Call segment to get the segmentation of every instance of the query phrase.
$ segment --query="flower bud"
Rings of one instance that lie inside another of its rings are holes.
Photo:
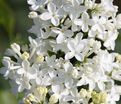
[[[87,68],[85,71],[86,74],[88,74],[92,73],[92,68],[88,67]]]
[[[23,101],[24,104],[32,104],[28,99],[24,98]]]
[[[55,97],[57,96],[52,95],[49,100],[50,104],[54,104],[58,102],[58,98]]]
[[[37,18],[38,16],[38,14],[37,13],[32,11],[32,12],[29,13],[28,17],[34,19],[32,18]]]
[[[38,102],[33,94],[29,94],[28,97],[28,99],[32,102],[36,102],[37,103]]]
[[[20,56],[21,56],[20,50],[20,46],[18,44],[14,43],[10,45],[12,46],[11,47],[14,52]]]
[[[44,61],[44,59],[43,55],[39,55],[36,60],[36,63],[40,63]]]
[[[72,73],[73,78],[77,78],[78,76],[78,72],[75,68]]]
[[[105,103],[107,99],[107,93],[105,92],[101,92],[100,94],[101,96],[100,103]]]
[[[117,55],[116,57],[116,61],[120,62],[121,60],[121,55]]]
[[[21,55],[22,60],[28,59],[29,57],[29,53],[25,52]]]
[[[37,89],[37,93],[41,98],[42,101],[44,101],[47,93],[48,92],[47,88],[43,87],[38,87]]]
[[[82,88],[79,93],[82,98],[83,96],[83,98],[87,96],[87,92],[86,89],[84,89]]]

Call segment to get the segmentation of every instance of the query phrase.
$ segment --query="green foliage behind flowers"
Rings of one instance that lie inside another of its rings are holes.
[[[10,39],[10,41],[13,37],[13,33],[14,23],[14,16],[12,11],[8,4],[3,0],[0,0],[0,24],[4,27],[7,32]]]
[[[16,101],[14,96],[10,93],[8,92],[10,91],[0,91],[0,104],[17,104],[17,101]]]

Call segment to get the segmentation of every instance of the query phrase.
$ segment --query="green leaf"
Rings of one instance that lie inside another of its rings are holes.
[[[3,0],[0,0],[0,23],[5,29],[8,33],[10,40],[12,40],[13,36],[14,20],[14,18],[13,13],[11,9],[7,3]]]

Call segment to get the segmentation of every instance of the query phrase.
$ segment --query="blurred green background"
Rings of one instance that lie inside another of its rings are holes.
[[[32,26],[33,22],[28,17],[29,9],[29,5],[27,4],[27,0],[0,0],[0,59],[1,59],[5,51],[9,46],[11,43],[16,42],[20,44],[23,40],[26,41],[28,36],[29,35],[31,35],[26,31]],[[9,81],[4,80],[3,76],[1,74],[0,77],[0,104],[17,104],[17,101],[15,97],[11,94],[9,90],[10,88],[8,82]],[[120,34],[116,43],[116,52],[117,52],[121,53],[121,37]],[[119,13],[121,13],[121,0],[114,0],[114,4],[119,6]],[[117,103],[120,104],[121,104],[121,102]],[[121,32],[120,33],[121,35]]]

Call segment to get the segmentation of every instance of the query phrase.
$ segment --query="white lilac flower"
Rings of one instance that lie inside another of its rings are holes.
[[[66,39],[68,37],[72,37],[73,36],[73,32],[71,30],[67,30],[67,27],[63,27],[62,29],[57,28],[53,28],[52,31],[56,33],[57,34],[58,34],[57,38],[56,39],[57,43],[63,43]]]
[[[56,26],[60,25],[59,24],[59,20],[60,22],[59,17],[63,14],[59,14],[62,13],[60,9],[58,10],[56,10],[56,5],[52,3],[49,3],[48,6],[48,11],[50,12],[45,12],[40,15],[40,18],[43,20],[50,20],[51,18],[51,23]]]
[[[73,103],[74,104],[78,104],[82,103],[82,98],[81,100],[80,94],[79,94],[77,89],[71,89],[71,92],[70,93],[72,94],[66,97],[65,98],[66,101],[72,101]]]
[[[88,35],[90,36],[88,37],[92,37],[95,38],[96,37],[103,40],[104,38],[105,33],[104,32],[104,28],[99,25],[95,24],[97,25],[92,26],[91,30],[90,30]]]
[[[30,89],[31,87],[30,83],[28,82],[30,81],[27,77],[23,77],[23,78],[16,79],[16,83],[18,84],[18,92],[21,92],[25,89]]]
[[[46,39],[51,36],[55,36],[54,37],[56,36],[56,32],[55,34],[51,29],[52,28],[46,28],[46,32],[42,31],[44,30],[40,30],[41,32],[41,37],[42,39]]]
[[[115,64],[114,62],[115,58],[115,54],[110,54],[106,51],[101,51],[99,52],[97,57],[95,57],[97,61],[97,65],[102,73],[106,72],[110,73],[116,65]]]
[[[64,10],[65,8],[65,11],[69,12],[71,20],[72,19],[78,18],[83,11],[87,11],[86,10],[85,6],[80,6],[80,2],[77,0],[72,0],[71,3],[72,1],[72,5],[65,5]]]
[[[37,47],[34,55],[37,54],[38,56],[42,55],[45,56],[43,55],[48,55],[48,53],[47,52],[52,50],[50,43],[51,42],[44,39],[38,39],[37,41],[38,47]]]
[[[88,36],[91,37],[95,38],[96,37],[103,40],[104,38],[105,32],[106,18],[104,17],[99,18],[99,16],[97,15],[93,15],[93,20],[95,23],[91,28],[89,31]]]
[[[66,53],[67,51],[68,53],[67,42],[63,42],[63,44],[56,44],[58,43],[54,40],[52,41],[50,41],[51,46],[53,47],[53,51],[56,52],[60,50],[61,50]]]
[[[118,91],[118,89],[117,91],[114,85],[111,89],[110,95],[109,93],[107,97],[107,102],[110,104],[116,104],[116,101],[119,101],[120,97]]]
[[[96,8],[97,4],[96,6],[95,0],[85,0],[85,4],[86,8],[92,9]]]
[[[41,72],[43,71],[39,71],[39,66],[37,65],[35,65],[36,72],[35,79],[36,84],[39,85],[42,83],[42,75],[45,74]]]
[[[72,79],[73,66],[71,63],[67,62],[64,64],[64,68],[65,72],[63,76],[62,76],[65,80],[65,85],[67,89],[70,89],[73,85],[73,77]]]
[[[35,53],[36,49],[38,45],[35,39],[33,39],[30,37],[29,36],[30,46],[31,49],[29,50],[31,50],[30,57],[31,59]]]
[[[17,71],[18,74],[27,76],[30,80],[31,79],[35,78],[36,74],[37,70],[36,72],[36,67],[34,65],[31,67],[30,68],[30,63],[26,60],[25,59],[22,63],[22,68],[19,68]]]
[[[34,10],[36,10],[43,6],[43,4],[45,4],[47,0],[27,0],[28,4],[31,5],[31,9]]]
[[[7,78],[8,78],[10,73],[12,73],[10,72],[20,68],[22,66],[14,66],[14,64],[13,64],[11,59],[8,57],[4,57],[2,61],[2,62],[4,66],[4,67],[1,68],[0,73],[5,75],[3,76]]]
[[[102,11],[103,15],[110,16],[115,16],[117,14],[115,14],[117,11],[118,7],[113,5],[113,0],[105,0],[107,1],[103,0],[102,0],[100,5],[101,5],[102,8],[100,8],[104,11]]]
[[[116,40],[118,36],[118,32],[114,30],[115,31],[108,31],[108,32],[105,37],[105,40],[104,45],[107,49],[112,50],[114,50],[115,46],[115,40]]]
[[[51,68],[49,72],[50,80],[49,78],[49,83],[51,83],[51,85],[55,85],[60,84],[64,82],[62,77],[59,77],[61,76],[57,74],[59,74],[59,72],[52,69]],[[57,75],[58,75],[58,76],[57,76]]]
[[[69,91],[63,87],[65,86],[63,85],[59,84],[61,85],[54,85],[52,86],[52,90],[54,94],[54,96],[56,96],[60,101],[61,103],[61,100],[64,100],[62,99],[65,95],[66,97],[69,93]]]
[[[121,81],[121,70],[120,69],[118,70],[113,70],[112,73],[112,77],[113,79]]]
[[[89,74],[82,75],[82,76],[81,80],[77,83],[77,86],[80,86],[89,84],[89,90],[92,91],[96,88],[102,90],[102,91],[105,90],[105,82],[109,82],[111,81],[107,79],[107,77],[100,74],[99,73],[99,72],[96,73],[94,72],[92,73],[88,75]],[[96,77],[93,77],[94,76]]]
[[[89,28],[89,26],[92,26],[93,24],[93,20],[91,19],[90,18],[88,14],[89,13],[84,12],[81,17],[81,19],[76,19],[74,22],[76,25],[81,26],[82,30],[82,31],[87,32]]]
[[[38,18],[34,18],[33,23],[34,21],[34,25],[31,27],[32,28],[28,30],[29,32],[34,34],[38,37],[42,37],[43,39],[42,34],[42,28],[45,28],[49,26],[50,24],[50,22],[44,21]],[[48,36],[47,34],[46,38]]]
[[[70,59],[74,57],[79,61],[83,61],[84,59],[84,55],[80,52],[83,52],[85,48],[85,43],[82,39],[81,41],[83,35],[81,34],[83,33],[81,33],[77,34],[77,36],[75,38],[75,39],[70,40],[67,45],[70,52],[66,53],[65,58],[66,59]]]
[[[52,68],[55,68],[55,65],[56,61],[55,63],[56,57],[54,54],[53,56],[49,57],[49,56],[45,58],[46,61],[48,66]]]

